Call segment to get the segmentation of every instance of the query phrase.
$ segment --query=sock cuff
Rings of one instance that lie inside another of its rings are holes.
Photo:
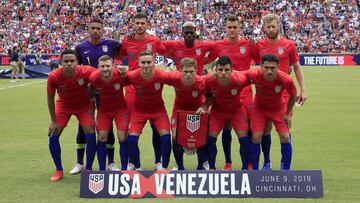
[[[208,136],[208,142],[211,143],[216,143],[217,139],[217,138],[212,136]]]
[[[165,141],[170,140],[171,136],[170,134],[167,134],[160,136],[161,141],[162,140],[167,140]]]
[[[131,143],[138,143],[138,141],[139,137],[134,135],[129,135],[128,138],[128,142]]]
[[[51,141],[59,141],[59,136],[57,135],[52,135],[54,136],[50,136],[49,139]]]
[[[281,143],[282,148],[283,147],[287,147],[292,145],[291,144],[290,141],[289,143]]]

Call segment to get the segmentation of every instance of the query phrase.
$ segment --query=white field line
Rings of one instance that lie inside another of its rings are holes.
[[[4,87],[0,87],[0,90],[2,90],[18,87],[27,86],[29,85],[41,83],[46,81],[47,80],[43,80],[39,81],[32,82],[21,84],[8,86]]]

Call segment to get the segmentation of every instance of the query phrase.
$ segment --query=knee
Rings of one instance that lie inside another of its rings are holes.
[[[123,142],[127,140],[127,138],[126,133],[124,133],[118,132],[118,138],[119,142]]]
[[[87,134],[94,133],[95,131],[95,130],[94,126],[83,126],[84,133]]]
[[[98,140],[102,142],[106,142],[107,140],[107,134],[99,134],[98,139]]]
[[[261,143],[262,137],[262,133],[253,133],[252,137],[252,141],[254,144],[258,144]]]
[[[280,142],[285,144],[286,143],[290,143],[290,137],[289,133],[279,133],[280,141]]]

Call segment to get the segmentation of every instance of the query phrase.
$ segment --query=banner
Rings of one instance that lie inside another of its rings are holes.
[[[360,56],[359,54],[355,55],[343,55],[339,54],[339,55],[334,54],[328,55],[326,54],[322,55],[310,54],[308,55],[300,55],[300,65],[305,66],[334,66],[353,65],[360,65]]]
[[[40,60],[40,64],[42,64],[49,65],[51,60],[61,61],[60,60],[60,55],[48,54],[44,55],[42,55]],[[37,64],[36,63],[36,56],[34,55],[26,55],[25,58],[25,64],[28,66]],[[10,63],[10,59],[8,55],[0,55],[0,65],[9,65]]]
[[[103,172],[83,171],[81,177],[80,198],[164,198],[181,197],[204,198],[222,197],[225,198],[248,198],[252,197],[275,198],[281,197],[294,198],[314,198],[323,197],[322,175],[320,170],[301,170],[297,171],[155,171],[127,171],[115,172],[109,171]]]
[[[210,118],[209,114],[203,114],[199,115],[194,112],[196,111],[177,111],[177,131],[176,142],[180,145],[190,150],[196,149],[206,145],[208,133],[209,123]]]

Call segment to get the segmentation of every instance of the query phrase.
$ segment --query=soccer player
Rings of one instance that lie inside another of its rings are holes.
[[[239,71],[250,70],[251,61],[256,57],[256,52],[255,45],[248,39],[240,35],[240,22],[237,16],[233,15],[228,15],[225,21],[226,37],[224,40],[216,41],[214,50],[210,54],[208,57],[210,62],[214,60],[220,56],[228,56],[231,60],[233,69]],[[231,127],[227,124],[222,133],[222,142],[225,158],[226,163],[224,167],[225,170],[232,170],[231,147],[232,136],[231,135]],[[245,109],[248,120],[250,117],[250,113],[253,101],[253,98],[251,86],[248,86],[243,89],[240,94],[240,99]],[[248,133],[251,133],[250,129]]]
[[[240,93],[244,87],[248,85],[246,78],[244,75],[235,76],[232,72],[232,64],[230,58],[226,56],[220,56],[216,64],[215,73],[216,73],[216,77],[212,75],[206,78],[206,84],[207,92],[212,92],[214,99],[211,111],[209,134],[207,142],[207,153],[209,160],[210,169],[216,169],[215,164],[217,152],[216,143],[218,135],[227,122],[231,124],[238,138],[240,145],[240,154],[242,161],[242,169],[247,169],[248,161],[248,152],[249,142],[247,133],[248,131],[248,122],[244,108],[241,103],[240,98]]]
[[[104,30],[103,25],[103,20],[96,18],[91,18],[88,30],[89,38],[77,45],[75,49],[79,57],[79,64],[85,65],[89,65],[93,67],[98,67],[98,61],[101,56],[107,55],[113,58],[120,50],[121,46],[120,42],[113,39],[107,39],[103,38],[103,34]],[[77,148],[77,162],[74,167],[70,172],[70,174],[76,174],[82,171],[83,167],[83,163],[84,155],[85,148],[86,138],[80,124],[79,124],[78,133],[76,138]],[[108,166],[108,170],[113,171],[119,170],[114,162],[114,146],[115,140],[113,131],[111,127],[107,141]],[[100,104],[98,95],[95,95],[97,108]]]
[[[74,50],[64,50],[61,54],[61,67],[51,72],[49,75],[47,83],[47,99],[51,122],[49,128],[49,146],[50,152],[56,167],[56,171],[51,178],[53,182],[61,180],[63,176],[63,169],[61,161],[61,149],[59,141],[59,138],[63,130],[66,126],[72,114],[75,115],[83,129],[86,136],[86,169],[91,170],[96,151],[96,145],[95,124],[89,98],[88,89],[89,77],[95,69],[89,66],[78,65],[77,54]],[[55,105],[54,99],[56,91],[58,95],[58,98]]]
[[[279,135],[281,144],[281,152],[282,156],[280,170],[289,170],[290,168],[292,156],[292,149],[289,129],[291,128],[291,115],[295,101],[296,95],[296,88],[291,77],[286,73],[282,71],[279,71],[279,60],[274,54],[266,54],[262,56],[262,68],[247,71],[246,76],[251,83],[255,84],[256,89],[256,93],[254,101],[254,105],[251,114],[251,128],[253,133],[252,138],[252,142],[250,145],[250,164],[254,170],[258,170],[259,168],[260,144],[267,121],[272,121]],[[287,91],[290,97],[286,101],[283,97],[283,91]]]
[[[299,106],[303,105],[307,98],[307,92],[305,86],[304,78],[299,62],[299,56],[295,45],[292,41],[285,38],[280,35],[280,22],[279,17],[275,14],[268,14],[263,19],[264,23],[263,27],[266,37],[260,40],[256,43],[257,51],[259,56],[257,61],[260,61],[260,57],[266,54],[272,53],[278,57],[279,63],[279,70],[280,70],[290,75],[291,71],[291,64],[294,69],[294,72],[300,88],[300,94],[296,102]],[[270,170],[272,166],[271,165],[270,155],[271,139],[270,135],[272,127],[271,121],[266,127],[262,141],[262,150],[264,155],[264,159],[263,170]],[[284,95],[286,102],[289,98],[289,95],[285,90]]]
[[[91,85],[95,87],[99,94],[101,104],[98,109],[97,118],[98,143],[97,148],[97,152],[100,169],[100,171],[106,171],[106,157],[107,151],[106,144],[110,128],[114,119],[117,129],[117,134],[120,146],[120,150],[119,151],[122,168],[122,170],[126,170],[128,162],[127,143],[128,115],[128,111],[125,99],[123,93],[123,88],[125,85],[125,78],[121,76],[119,72],[113,67],[113,58],[107,55],[104,55],[99,58],[99,63],[98,70],[93,73],[90,77]]]
[[[185,22],[182,27],[182,35],[184,39],[183,41],[164,41],[163,44],[167,48],[168,52],[167,57],[174,59],[176,64],[177,70],[180,70],[181,65],[180,63],[181,59],[187,57],[193,58],[197,61],[196,74],[199,75],[204,75],[204,70],[205,58],[206,54],[211,52],[214,46],[214,42],[205,42],[196,40],[196,30],[194,22]]]
[[[205,82],[204,78],[196,74],[197,73],[196,69],[197,65],[196,59],[187,57],[180,60],[180,71],[182,72],[176,71],[170,73],[171,76],[168,84],[174,87],[176,95],[173,107],[173,111],[171,119],[171,127],[172,131],[173,147],[174,157],[176,161],[176,165],[173,170],[185,170],[183,160],[183,155],[184,151],[180,145],[176,143],[177,121],[177,110],[190,111],[197,111],[201,106],[201,110],[206,110],[209,106],[204,103]],[[206,148],[202,147],[197,149],[198,155],[198,163],[197,170],[202,170],[205,159],[204,155]]]
[[[135,33],[127,37],[122,41],[122,45],[120,53],[120,56],[127,58],[129,71],[139,69],[139,63],[138,59],[141,52],[146,51],[151,51],[154,55],[157,53],[164,55],[168,52],[157,36],[149,35],[146,31],[148,27],[148,21],[146,13],[139,13],[134,17],[133,26]],[[162,165],[161,162],[161,153],[160,148],[161,142],[158,131],[157,133],[155,127],[152,123],[151,126],[153,133],[152,139],[155,156],[155,169],[160,170]],[[132,86],[128,86],[126,89],[125,99],[126,99],[128,107],[131,113],[135,102],[135,88]]]
[[[158,160],[162,164],[161,168],[167,169],[171,151],[171,145],[170,126],[167,114],[162,97],[162,93],[163,85],[168,81],[169,75],[162,71],[155,68],[154,56],[151,51],[144,51],[139,54],[139,67],[141,68],[133,71],[127,72],[126,77],[127,81],[135,87],[135,94],[136,96],[134,105],[131,111],[128,140],[130,163],[134,164],[135,170],[141,170],[140,161],[140,153],[138,145],[138,140],[144,126],[148,119],[153,124],[160,135],[161,146],[160,149],[162,160]]]

